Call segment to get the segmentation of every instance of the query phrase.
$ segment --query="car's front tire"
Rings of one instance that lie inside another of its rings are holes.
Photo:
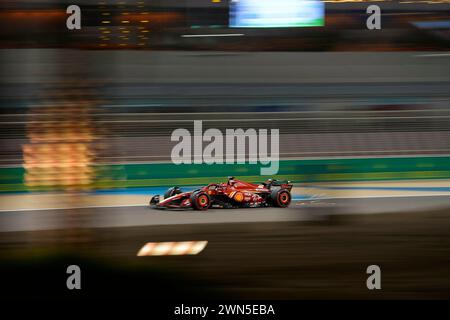
[[[210,196],[206,193],[202,191],[193,192],[190,198],[191,203],[194,210],[202,210],[202,211],[206,210],[210,207],[211,203],[211,201]]]

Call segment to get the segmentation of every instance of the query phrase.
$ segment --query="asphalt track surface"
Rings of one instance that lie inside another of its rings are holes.
[[[0,232],[48,230],[70,228],[98,228],[144,226],[204,224],[261,222],[307,221],[326,219],[329,215],[343,214],[372,214],[379,213],[410,212],[422,210],[431,210],[450,207],[450,196],[412,196],[406,197],[347,198],[294,201],[288,209],[273,208],[221,209],[212,209],[202,212],[190,210],[161,210],[151,209],[147,205],[137,206],[99,207],[64,209],[53,209],[10,211],[0,212]]]
[[[0,273],[3,277],[0,299],[17,299],[32,298],[74,301],[74,292],[66,289],[66,267],[77,263],[82,269],[82,289],[77,296],[81,299],[131,300],[134,307],[141,300],[153,310],[150,302],[166,300],[183,302],[188,300],[283,299],[449,299],[450,215],[447,209],[430,209],[411,212],[341,216],[320,222],[262,222],[181,224],[114,228],[51,230],[24,232],[4,232],[0,234]],[[163,241],[183,241],[208,240],[208,245],[199,255],[136,257],[137,252],[146,242]],[[286,212],[290,210],[256,210],[213,210],[200,214],[204,221],[217,215],[237,213],[242,219],[247,212],[260,217],[266,212]],[[382,268],[382,290],[368,290],[366,268],[374,263]],[[396,199],[403,210],[410,206],[427,206],[437,203],[438,199]],[[156,212],[139,207],[134,209],[122,208],[123,212],[135,217],[140,214],[154,220]],[[379,198],[373,202],[364,200],[365,207],[390,205],[392,211],[395,202]],[[106,215],[113,216],[122,209],[102,211]],[[59,217],[67,216],[57,210]],[[83,211],[75,211],[80,218]],[[182,213],[173,212],[176,218]]]

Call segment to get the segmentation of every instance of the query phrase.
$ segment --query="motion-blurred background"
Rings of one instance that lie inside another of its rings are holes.
[[[0,248],[12,271],[19,262],[36,266],[27,259],[31,256],[44,256],[55,251],[98,258],[127,258],[127,263],[139,263],[132,259],[144,242],[155,240],[211,240],[202,257],[144,260],[161,274],[186,272],[187,286],[202,296],[197,280],[219,295],[249,298],[271,297],[312,298],[370,297],[365,285],[365,266],[384,263],[391,271],[385,297],[450,297],[449,253],[450,133],[450,1],[264,1],[260,2],[211,0],[75,1],[2,1],[0,17],[1,94],[0,101]],[[282,213],[276,210],[193,213],[154,213],[146,207],[150,196],[173,184],[190,188],[234,176],[254,182],[267,179],[259,175],[260,165],[173,165],[170,160],[172,131],[178,128],[193,130],[193,120],[203,120],[203,128],[272,128],[280,130],[280,171],[274,178],[290,179],[296,184],[292,208]],[[73,3],[81,7],[81,30],[66,29],[67,7]],[[366,7],[374,4],[381,8],[381,30],[368,30]],[[296,223],[316,219],[329,221],[316,227]],[[335,223],[334,213],[360,217]],[[143,271],[135,277],[152,281],[154,273]],[[292,6],[294,14],[283,16],[279,7]],[[226,278],[217,277],[224,270],[235,270]],[[383,213],[371,218],[361,213]],[[353,233],[358,241],[346,237]],[[314,260],[306,264],[304,256]]]

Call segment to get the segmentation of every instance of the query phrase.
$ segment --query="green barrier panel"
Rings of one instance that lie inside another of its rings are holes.
[[[279,173],[272,178],[287,179],[297,182],[371,180],[422,179],[450,178],[450,157],[420,157],[408,158],[376,158],[342,159],[294,160],[288,160],[280,161]],[[99,176],[97,187],[108,187],[108,184],[113,183],[117,186],[128,187],[161,186],[175,185],[192,185],[223,181],[230,175],[255,182],[264,180],[270,177],[260,175],[261,164],[232,164],[210,165],[204,164],[176,165],[167,163],[159,164],[134,164],[105,166],[100,171],[107,173],[115,172],[114,176],[122,176],[122,181]]]
[[[278,174],[272,178],[291,180],[294,182],[387,180],[408,179],[437,179],[450,178],[450,157],[413,157],[391,158],[324,159],[310,160],[281,160]],[[95,168],[97,176],[92,188],[112,188],[181,185],[195,185],[213,182],[225,181],[227,176],[231,175],[254,182],[262,181],[270,177],[260,175],[261,164],[219,164],[209,165],[205,164],[175,165],[171,163],[151,163],[147,164],[120,164],[96,165]],[[0,168],[0,192],[27,191],[27,187],[23,184],[24,168],[17,167],[15,168]],[[43,187],[36,190],[47,190],[52,189]]]
[[[22,167],[2,167],[4,168],[0,168],[0,184],[23,184],[24,182],[24,177],[25,169]]]

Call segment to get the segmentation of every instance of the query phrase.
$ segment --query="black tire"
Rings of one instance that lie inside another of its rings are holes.
[[[164,194],[164,199],[166,199],[180,193],[182,193],[181,189],[178,187],[172,187],[168,189]]]
[[[156,195],[152,197],[149,203],[150,206],[153,207],[151,206],[155,206],[159,203],[160,199],[159,195]]]
[[[277,207],[288,207],[291,201],[291,195],[288,189],[280,189],[278,190],[274,190],[271,192],[271,196],[270,196],[272,204]]]
[[[210,196],[206,193],[202,191],[198,191],[193,193],[192,193],[190,198],[191,204],[194,210],[199,210],[203,211],[208,209],[211,205],[211,201]]]

